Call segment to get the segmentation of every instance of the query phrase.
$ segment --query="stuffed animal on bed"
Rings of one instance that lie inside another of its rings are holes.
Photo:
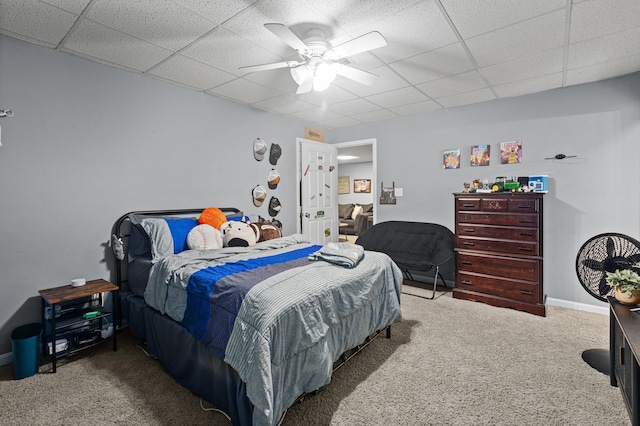
[[[224,223],[228,221],[226,215],[219,209],[214,207],[211,207],[204,209],[199,218],[199,224],[206,224],[210,225],[219,230]]]
[[[225,247],[246,247],[256,245],[256,236],[252,228],[248,223],[236,221],[230,221],[223,223],[220,230],[223,234],[224,244]]]
[[[194,227],[187,235],[187,245],[189,249],[196,250],[209,250],[222,248],[224,244],[222,232],[208,224],[202,224]]]
[[[256,223],[251,223],[250,225],[254,232],[256,236],[256,241],[259,242],[265,241],[281,237],[281,233],[278,227],[272,223],[267,221],[262,220]]]

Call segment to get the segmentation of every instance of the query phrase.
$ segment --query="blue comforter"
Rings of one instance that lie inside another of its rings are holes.
[[[309,244],[305,236],[293,235],[257,244],[252,247],[205,251],[188,251],[159,260],[152,268],[145,296],[148,304],[179,321],[216,356],[231,365],[247,385],[247,395],[254,406],[253,421],[255,425],[275,425],[284,412],[301,394],[315,390],[330,382],[333,363],[340,354],[362,342],[369,334],[390,324],[400,315],[401,272],[388,256],[375,252],[367,252],[355,268],[349,269],[326,262],[309,260],[308,256],[320,248]]]

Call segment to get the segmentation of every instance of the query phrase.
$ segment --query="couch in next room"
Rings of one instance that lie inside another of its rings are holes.
[[[372,225],[373,210],[373,203],[367,204],[347,203],[349,204],[339,204],[338,214],[340,223],[345,225],[340,226],[339,233],[345,235],[354,235],[358,236]]]

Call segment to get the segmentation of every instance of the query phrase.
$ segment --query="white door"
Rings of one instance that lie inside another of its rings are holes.
[[[298,196],[299,219],[298,231],[308,236],[312,244],[322,244],[338,241],[338,203],[337,184],[338,180],[337,159],[337,149],[331,145],[300,138],[297,138],[298,150],[298,174],[300,185]]]

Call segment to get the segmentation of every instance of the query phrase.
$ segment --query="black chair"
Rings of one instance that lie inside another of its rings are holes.
[[[428,273],[434,270],[433,285],[433,293],[430,299],[435,297],[438,276],[446,287],[445,275],[453,282],[455,273],[454,240],[454,235],[451,230],[439,224],[419,222],[395,221],[377,223],[365,231],[356,239],[356,244],[363,246],[365,250],[377,251],[387,254],[399,267],[407,279],[414,281],[411,271]]]

